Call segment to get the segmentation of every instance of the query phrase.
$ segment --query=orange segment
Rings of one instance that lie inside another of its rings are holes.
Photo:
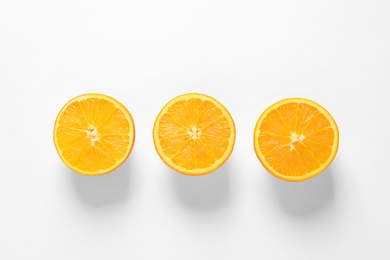
[[[227,110],[223,105],[213,98],[203,94],[191,93],[182,95],[176,97],[166,104],[156,118],[153,131],[154,144],[157,152],[163,161],[171,168],[181,173],[189,175],[201,175],[209,173],[215,170],[223,164],[228,158],[233,150],[235,139],[235,126],[232,118]]]
[[[290,181],[301,181],[315,176],[321,172],[330,165],[336,155],[338,149],[339,135],[338,128],[332,116],[321,106],[315,102],[307,99],[299,98],[290,98],[279,101],[267,108],[258,119],[254,132],[254,146],[256,154],[263,166],[272,174],[279,178]]]
[[[119,167],[128,157],[133,147],[135,136],[135,129],[132,117],[128,110],[120,103],[111,97],[101,94],[85,94],[74,98],[67,103],[61,110],[56,118],[53,135],[55,147],[62,161],[71,169],[81,174],[90,175],[99,175],[108,173]]]

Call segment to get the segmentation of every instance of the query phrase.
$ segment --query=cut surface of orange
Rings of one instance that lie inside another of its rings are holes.
[[[113,98],[106,95],[92,93],[78,96],[70,100],[60,111],[56,119],[54,129],[53,136],[55,147],[61,159],[69,168],[78,173],[86,175],[100,175],[108,173],[114,170],[126,161],[133,147],[135,136],[135,129],[132,117],[128,110],[119,102]]]
[[[254,134],[254,146],[256,154],[263,166],[273,175],[281,179],[289,181],[302,181],[308,179],[317,175],[329,166],[335,157],[338,149],[339,137],[338,128],[335,121],[329,112],[315,102],[304,98],[288,98],[275,103],[266,109],[259,118],[255,127]]]
[[[183,174],[195,176],[209,173],[215,170],[223,164],[229,157],[233,149],[236,135],[234,122],[231,116],[225,107],[212,97],[203,94],[193,93],[179,95],[173,99],[164,106],[157,117],[154,124],[153,135],[156,150],[162,160],[172,169]]]

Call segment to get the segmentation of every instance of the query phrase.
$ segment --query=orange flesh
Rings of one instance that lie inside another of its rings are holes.
[[[235,136],[235,130],[233,121],[225,108],[214,100],[209,97],[199,94],[187,94],[176,98],[165,106],[156,120],[154,131],[154,137],[156,149],[163,161],[169,166],[179,172],[190,175],[200,175],[208,173],[219,167],[229,156],[233,148]]]
[[[134,128],[131,116],[125,108],[115,100],[109,97],[98,94],[90,94],[78,97],[71,101],[62,109],[57,118],[54,133],[54,139],[57,150],[64,163],[76,172],[89,175],[97,175],[107,173],[113,170],[123,163],[127,158],[132,148],[134,140]]]
[[[337,151],[338,143],[338,133],[337,126],[333,119],[327,111],[312,101],[301,99],[288,99],[269,107],[260,118],[256,127],[255,136],[255,149],[258,156],[265,168],[278,177],[288,180],[295,181],[303,180],[314,176],[326,168],[332,161]]]

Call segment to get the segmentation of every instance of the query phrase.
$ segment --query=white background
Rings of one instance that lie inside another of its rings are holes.
[[[390,177],[389,142],[390,31],[390,2],[386,0],[263,1],[255,0],[227,1],[205,0],[189,1],[185,0],[95,1],[78,0],[56,1],[0,0],[0,259],[305,259],[390,259]],[[285,97],[305,97],[317,101],[334,116],[340,131],[339,151],[333,164],[321,175],[302,183],[290,183],[276,179],[264,170],[254,153],[252,140],[254,125],[265,108]],[[85,177],[68,170],[56,153],[52,140],[53,123],[58,112],[69,99],[87,92],[98,92],[110,95],[122,102],[131,112],[135,121],[137,133],[135,146],[129,160],[117,171],[102,177]],[[188,92],[200,92],[213,96],[226,106],[235,120],[237,131],[236,146],[228,162],[217,171],[202,177],[187,177],[172,171],[160,160],[153,147],[152,128],[158,112],[173,97]]]

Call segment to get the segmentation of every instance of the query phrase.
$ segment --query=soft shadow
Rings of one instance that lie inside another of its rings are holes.
[[[324,172],[308,180],[300,182],[292,182],[284,181],[272,176],[269,177],[277,199],[279,202],[282,208],[288,215],[295,216],[303,216],[318,213],[331,206],[334,200],[335,192],[332,164]]]
[[[206,175],[200,176],[187,176],[170,170],[169,174],[171,175],[173,185],[179,201],[185,206],[191,209],[199,211],[206,210],[210,210],[222,207],[228,204],[230,196],[230,181],[229,162],[227,162],[215,171]]]
[[[70,174],[76,192],[80,200],[85,204],[91,207],[101,207],[106,205],[110,205],[122,203],[127,200],[129,191],[130,176],[132,175],[131,168],[132,160],[129,158],[123,165],[114,171],[108,174],[99,176],[85,176],[69,170],[67,174]]]

